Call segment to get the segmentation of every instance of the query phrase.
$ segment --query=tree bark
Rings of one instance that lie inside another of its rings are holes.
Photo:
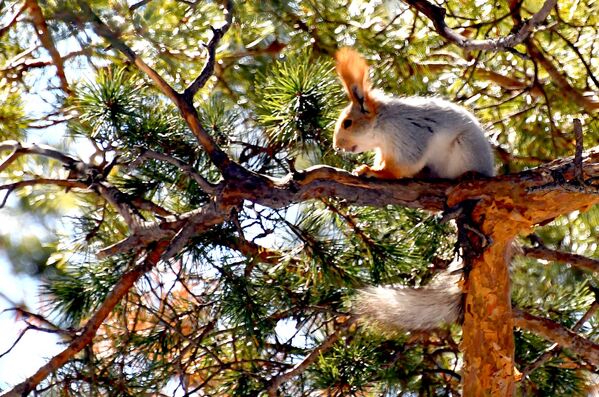
[[[474,203],[470,212],[461,216],[458,221],[465,265],[465,291],[464,320],[462,331],[463,371],[463,397],[495,396],[508,397],[514,395],[515,387],[513,316],[510,298],[509,264],[514,251],[512,242],[519,233],[528,232],[535,225],[549,221],[560,215],[576,210],[584,210],[599,202],[599,196],[593,187],[577,189],[576,185],[568,185],[574,177],[573,166],[559,172],[563,181],[559,183],[549,181],[535,187],[528,187],[515,183],[510,188],[489,181],[485,183],[485,195],[474,194],[481,182],[465,183],[449,191],[448,206],[463,205],[469,200]]]
[[[515,345],[513,331],[513,319],[510,296],[510,281],[508,267],[513,237],[518,231],[516,225],[505,221],[509,214],[492,204],[492,208],[482,212],[482,206],[478,210],[479,214],[473,213],[473,217],[482,222],[479,230],[485,237],[469,231],[468,248],[481,254],[465,253],[466,272],[468,273],[464,311],[464,321],[462,331],[462,349],[464,353],[463,385],[463,396],[473,397],[488,396],[497,396],[508,397],[513,395],[515,387],[514,368],[514,353]]]

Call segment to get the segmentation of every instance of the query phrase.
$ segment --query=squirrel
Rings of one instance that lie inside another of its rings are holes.
[[[354,170],[354,174],[361,176],[392,179],[420,176],[453,179],[470,172],[488,176],[495,176],[493,153],[483,129],[475,116],[463,107],[437,97],[392,97],[371,88],[368,64],[354,49],[342,48],[336,54],[336,69],[351,102],[341,113],[336,123],[333,142],[335,148],[355,153],[375,151],[373,166],[362,165]],[[360,291],[355,301],[354,312],[367,322],[374,323],[386,330],[400,329],[405,331],[430,330],[447,323],[457,322],[461,315],[463,294],[458,284],[462,276],[460,260],[455,260],[447,269],[436,276],[429,285],[419,288],[385,286],[368,288]]]
[[[368,64],[354,49],[342,48],[336,54],[336,68],[351,103],[342,111],[335,125],[333,144],[335,148],[355,153],[375,151],[374,166],[363,165],[353,170],[356,175],[389,179],[406,178],[416,176],[426,168],[428,177],[454,179],[467,172],[474,172],[487,176],[494,176],[494,160],[490,145],[479,122],[474,115],[462,107],[440,98],[415,96],[399,98],[391,97],[378,90],[371,89]]]

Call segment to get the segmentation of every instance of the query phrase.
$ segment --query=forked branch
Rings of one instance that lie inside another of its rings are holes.
[[[524,23],[513,33],[503,37],[493,39],[477,40],[473,40],[464,36],[447,26],[445,20],[446,10],[426,0],[404,0],[408,5],[421,12],[432,22],[437,33],[449,41],[467,50],[482,50],[494,52],[510,49],[526,40],[537,26],[543,22],[547,17],[556,4],[558,0],[546,0],[540,10]]]
[[[153,81],[156,86],[176,105],[184,119],[200,144],[204,149],[215,165],[225,173],[232,162],[228,157],[205,130],[201,124],[196,110],[191,99],[175,91],[166,80],[143,60],[143,59],[121,40],[117,34],[111,30],[84,0],[78,0],[84,15],[76,20],[82,19],[91,23],[95,33],[107,40],[115,48],[123,54]]]

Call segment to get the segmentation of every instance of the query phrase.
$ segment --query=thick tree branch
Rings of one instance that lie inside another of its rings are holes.
[[[553,162],[527,171],[498,177],[461,181],[404,179],[393,181],[361,178],[342,170],[326,166],[316,166],[276,180],[240,169],[234,178],[221,182],[216,189],[215,201],[234,206],[246,200],[273,208],[279,208],[305,200],[329,197],[336,197],[350,204],[375,206],[396,205],[439,212],[469,199],[483,199],[495,201],[495,205],[508,206],[511,218],[521,221],[522,229],[554,218],[564,213],[587,208],[599,202],[599,194],[565,190],[559,185],[547,189],[535,190],[539,187],[555,184],[555,175],[566,185],[574,179],[574,166],[571,158]],[[143,227],[125,240],[102,250],[99,255],[103,257],[116,254],[166,238],[171,238],[194,215],[193,211],[174,218],[168,218],[161,222]],[[583,171],[588,178],[599,177],[599,147],[588,153],[583,164]],[[225,210],[219,214],[224,219],[227,215]]]
[[[183,96],[187,101],[193,101],[193,98],[198,91],[204,86],[208,79],[213,75],[216,55],[216,48],[222,38],[229,29],[232,23],[233,11],[233,4],[232,0],[226,0],[224,14],[225,18],[225,22],[219,29],[212,28],[213,35],[207,46],[208,56],[206,63],[200,74],[198,76],[184,91]]]
[[[599,272],[599,260],[580,255],[551,249],[543,246],[537,247],[522,247],[523,256],[524,255],[531,258],[541,259],[551,261],[566,263],[586,271],[595,272]]]
[[[583,359],[595,367],[599,367],[599,345],[579,336],[579,335],[556,322],[545,318],[535,316],[518,309],[513,309],[514,319],[515,326],[522,328],[537,334],[570,350]]]
[[[454,30],[448,27],[445,21],[446,10],[426,0],[404,0],[408,5],[421,12],[430,19],[437,33],[449,41],[467,50],[500,51],[510,49],[516,45],[525,41],[530,35],[536,26],[543,22],[556,4],[558,0],[546,0],[541,9],[528,20],[521,25],[516,32],[507,36],[494,39],[478,40],[472,40],[458,33]]]
[[[57,75],[60,81],[62,90],[68,95],[71,93],[64,69],[63,60],[55,45],[47,25],[46,20],[38,3],[37,0],[26,0],[26,5],[32,18],[36,33],[43,45],[49,53],[57,70]]]

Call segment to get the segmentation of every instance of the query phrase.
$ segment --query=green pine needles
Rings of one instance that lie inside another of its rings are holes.
[[[257,122],[265,131],[270,143],[291,151],[304,150],[309,147],[313,149],[317,147],[326,149],[331,147],[331,136],[332,126],[336,120],[342,99],[341,88],[333,69],[333,63],[329,60],[307,51],[303,51],[296,54],[288,55],[285,59],[275,62],[272,67],[259,77],[254,96],[256,103]]]

